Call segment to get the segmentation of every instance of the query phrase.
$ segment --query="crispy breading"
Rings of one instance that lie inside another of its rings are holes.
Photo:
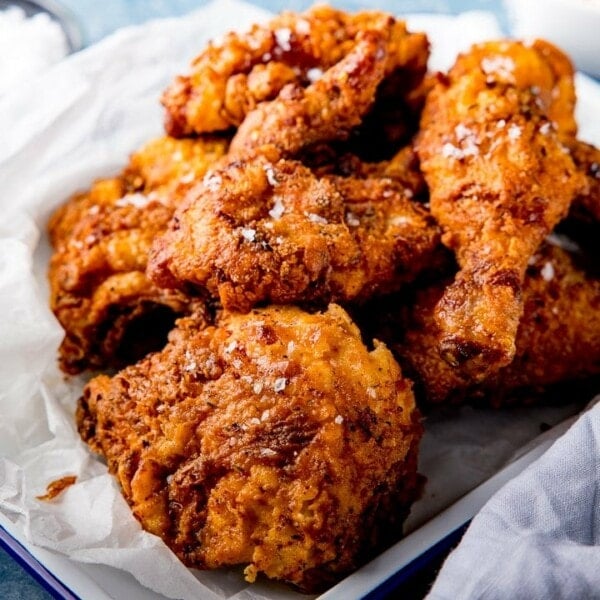
[[[409,504],[417,490],[416,453],[421,430],[410,383],[404,379],[390,352],[379,343],[369,352],[361,340],[360,332],[341,308],[332,304],[325,313],[310,314],[294,307],[269,307],[246,314],[222,313],[214,327],[192,317],[181,319],[162,352],[150,355],[111,378],[101,375],[87,385],[77,413],[80,433],[94,450],[104,455],[134,513],[145,529],[161,537],[186,565],[205,569],[246,563],[246,578],[252,582],[259,572],[314,592],[334,582],[367,558],[373,550],[397,537]]]
[[[579,251],[571,252],[557,245],[563,240],[553,234],[538,250],[529,261],[523,286],[524,312],[519,324],[516,340],[516,353],[512,362],[477,385],[443,360],[439,353],[439,341],[440,331],[435,318],[435,306],[444,292],[444,283],[437,282],[418,293],[413,301],[400,310],[394,311],[389,320],[396,322],[396,328],[378,332],[395,351],[406,373],[414,376],[424,394],[423,401],[435,403],[479,398],[497,404],[516,398],[531,401],[555,384],[581,379],[600,374],[600,280],[597,274],[589,273],[585,267],[586,258]]]
[[[515,339],[522,310],[522,285],[528,261],[543,239],[566,214],[573,199],[586,188],[585,176],[578,172],[562,141],[575,133],[573,73],[567,58],[548,44],[539,42],[529,47],[519,42],[501,41],[478,45],[459,58],[447,77],[442,77],[427,97],[417,147],[423,171],[430,190],[431,211],[443,230],[442,242],[455,251],[461,269],[439,301],[435,311],[440,332],[439,349],[449,363],[476,382],[511,362],[515,352]]]
[[[359,31],[353,49],[308,87],[287,87],[274,101],[262,103],[248,115],[233,138],[227,158],[191,193],[175,215],[167,233],[154,242],[149,263],[149,277],[161,287],[197,287],[220,300],[226,308],[246,311],[260,302],[291,303],[359,300],[394,289],[411,280],[426,264],[438,243],[438,230],[424,209],[407,198],[415,193],[401,185],[402,160],[391,159],[379,172],[389,169],[394,178],[353,177],[317,176],[297,160],[289,159],[342,138],[361,121],[374,99],[376,86],[385,73],[390,45],[385,31]]]
[[[384,32],[368,31],[359,35],[353,49],[346,57],[326,71],[320,79],[305,88],[301,86],[285,86],[275,100],[261,103],[252,111],[248,113],[232,140],[231,151],[242,155],[248,150],[271,144],[277,147],[283,156],[294,156],[303,148],[324,140],[344,139],[353,128],[357,127],[374,102],[377,88],[385,73],[386,53],[385,36]]]
[[[313,82],[352,51],[358,35],[367,31],[378,32],[386,37],[386,52],[385,75],[393,76],[400,72],[404,80],[412,82],[408,89],[392,84],[394,94],[401,88],[403,96],[410,96],[413,89],[417,88],[425,72],[428,55],[428,44],[425,34],[409,34],[404,23],[396,20],[389,14],[373,11],[350,14],[325,6],[316,6],[302,14],[284,12],[265,25],[255,25],[246,34],[228,33],[220,43],[212,43],[192,62],[189,75],[179,76],[166,91],[162,100],[167,110],[165,127],[168,133],[177,137],[199,133],[226,130],[240,125],[248,113],[261,102],[274,99],[286,84],[304,87]],[[382,103],[390,90],[382,90]]]
[[[427,265],[439,242],[438,230],[425,208],[409,200],[400,183],[391,179],[318,177],[297,161],[278,159],[278,151],[264,147],[253,157],[212,170],[176,213],[167,233],[155,241],[148,266],[150,276],[161,288],[193,284],[207,290],[210,295],[219,297],[225,307],[244,311],[261,302],[286,303],[344,301],[359,299],[399,288]]]
[[[189,188],[227,150],[227,141],[214,139],[180,140],[161,138],[150,143],[132,156],[129,164],[120,176],[96,182],[89,192],[76,195],[56,211],[49,222],[49,234],[55,250],[50,263],[51,307],[65,330],[65,338],[60,349],[60,365],[65,372],[75,373],[87,368],[117,367],[135,360],[149,350],[161,347],[176,316],[201,308],[201,302],[178,291],[160,289],[147,279],[145,272],[149,248],[154,238],[165,230],[175,208]]]

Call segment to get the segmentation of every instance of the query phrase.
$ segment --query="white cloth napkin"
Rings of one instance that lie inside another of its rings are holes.
[[[428,597],[432,600],[491,599],[587,599],[600,597],[600,404],[596,404],[579,418],[566,434],[559,438],[546,453],[495,495],[475,518],[458,547],[447,559]]]

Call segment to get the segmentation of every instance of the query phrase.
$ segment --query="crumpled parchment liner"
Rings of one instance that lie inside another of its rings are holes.
[[[110,565],[130,572],[143,585],[169,598],[306,598],[282,586],[261,583],[248,587],[238,569],[199,573],[185,568],[159,539],[141,530],[103,463],[91,455],[76,433],[73,414],[85,377],[65,379],[56,367],[56,351],[63,333],[47,306],[46,268],[50,251],[44,231],[48,215],[75,190],[87,188],[93,178],[109,176],[122,168],[130,152],[163,132],[159,95],[175,74],[180,73],[209,39],[234,27],[242,28],[267,16],[261,9],[233,0],[215,2],[184,18],[157,21],[121,31],[97,45],[65,60],[42,76],[24,84],[0,100],[0,405],[0,511],[23,530],[32,543],[63,553],[77,561]],[[493,411],[469,408],[440,410],[428,416],[419,469],[429,478],[423,499],[416,504],[406,528],[413,529],[496,471],[523,444],[537,435],[541,421],[552,424],[575,412],[584,402],[563,407]],[[416,27],[433,28],[434,49],[436,37],[445,40],[434,55],[433,67],[447,68],[457,50],[467,48],[471,42],[500,35],[494,20],[484,12],[457,17],[419,17]],[[77,482],[50,503],[36,500],[50,482],[67,475],[77,475]],[[585,94],[580,123],[594,125],[593,107],[598,105],[599,89],[584,79]],[[598,143],[598,130],[588,129],[587,138]]]

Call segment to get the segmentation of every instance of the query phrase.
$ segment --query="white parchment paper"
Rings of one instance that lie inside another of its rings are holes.
[[[56,352],[63,333],[47,307],[46,272],[49,250],[44,231],[48,215],[74,191],[87,188],[93,178],[109,176],[122,168],[130,152],[162,132],[162,111],[158,100],[161,92],[208,40],[234,27],[242,28],[267,16],[261,9],[232,0],[216,2],[184,18],[157,21],[121,31],[97,45],[70,58],[0,100],[0,511],[23,530],[31,542],[83,562],[108,565],[128,571],[143,585],[169,598],[303,598],[283,587],[259,584],[249,589],[238,570],[198,573],[185,569],[160,540],[141,530],[103,464],[91,455],[76,433],[73,412],[84,379],[65,379],[56,366]],[[470,408],[441,410],[428,417],[419,468],[429,478],[423,499],[415,507],[406,528],[413,529],[499,469],[519,447],[538,435],[541,422],[551,425],[576,412],[586,399],[569,398],[566,406],[496,411]],[[431,30],[434,44],[433,67],[446,68],[459,50],[465,49],[473,42],[500,36],[495,20],[483,12],[459,17],[421,16],[413,20],[417,29]],[[579,80],[581,102],[578,115],[584,138],[600,144],[600,133],[593,117],[600,103],[600,89],[587,79]],[[77,482],[52,502],[40,502],[35,497],[44,492],[48,483],[67,475],[77,475]]]

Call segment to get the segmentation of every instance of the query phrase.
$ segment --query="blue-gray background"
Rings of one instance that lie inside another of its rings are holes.
[[[83,26],[85,38],[88,43],[94,43],[118,27],[130,24],[141,23],[151,18],[182,15],[206,3],[200,0],[62,0],[62,4],[68,7]],[[454,14],[467,10],[479,9],[493,11],[499,18],[504,26],[505,20],[501,0],[398,0],[394,1],[378,0],[330,0],[331,4],[343,9],[354,10],[365,8],[380,8],[399,14],[410,12],[436,12]],[[285,9],[294,10],[303,10],[312,5],[315,1],[305,0],[291,0],[287,2],[280,0],[268,0],[262,2],[254,1],[255,4],[274,12]],[[232,14],[232,26],[236,25]]]

